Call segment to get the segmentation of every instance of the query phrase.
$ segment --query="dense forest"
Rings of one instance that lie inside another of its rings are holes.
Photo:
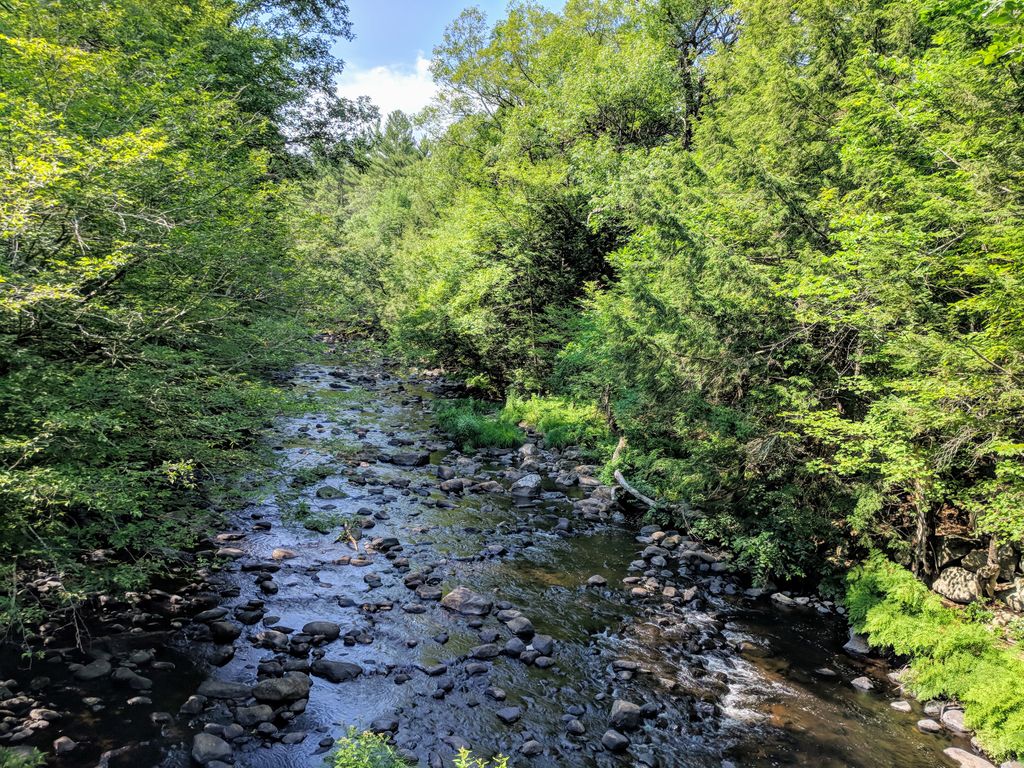
[[[561,16],[522,4],[491,28],[475,9],[455,20],[434,55],[433,73],[443,90],[417,131],[401,113],[390,116],[371,150],[353,163],[323,168],[295,236],[301,254],[328,254],[338,268],[334,313],[345,327],[366,326],[408,357],[446,366],[486,397],[552,395],[597,407],[625,443],[616,464],[670,516],[681,502],[703,510],[697,528],[728,543],[759,578],[820,578],[878,548],[924,577],[935,577],[937,536],[993,537],[1002,544],[1018,543],[1024,530],[1024,352],[1021,197],[1024,53],[1020,9],[1014,3],[960,2],[572,2]]]
[[[0,569],[2,624],[21,629],[99,590],[140,588],[209,532],[209,514],[227,505],[224,479],[264,461],[260,430],[292,404],[272,378],[312,354],[317,331],[368,340],[412,365],[441,368],[469,392],[439,417],[465,445],[516,444],[522,422],[541,428],[552,445],[580,445],[645,503],[647,518],[726,546],[753,584],[795,584],[847,599],[854,623],[902,654],[923,656],[921,690],[966,699],[987,746],[1001,755],[1024,750],[1024,693],[1013,685],[1024,663],[998,639],[935,598],[1024,610],[1024,2],[1002,0],[570,0],[561,13],[517,2],[496,22],[470,7],[450,25],[431,62],[440,95],[422,114],[378,116],[372,104],[338,98],[330,40],[351,35],[346,6],[337,0],[1,0],[0,21]]]

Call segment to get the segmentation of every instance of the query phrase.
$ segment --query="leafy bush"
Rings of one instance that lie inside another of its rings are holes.
[[[367,731],[361,733],[352,727],[346,736],[339,739],[330,759],[331,768],[406,768],[406,764],[395,752],[387,736]]]
[[[511,419],[490,403],[476,399],[438,400],[434,409],[439,426],[465,449],[484,447],[514,447],[522,444],[524,437],[522,432]]]
[[[0,747],[0,768],[37,768],[45,763],[45,756],[34,749],[18,748]]]
[[[1003,646],[990,628],[974,621],[975,615],[944,606],[941,599],[907,571],[877,553],[849,575],[846,602],[851,622],[856,629],[867,634],[872,644],[911,658],[911,673],[907,681],[915,695],[924,698],[947,697],[959,701],[965,708],[965,723],[976,731],[979,740],[986,750],[1000,757],[1024,754],[1024,662],[1017,649]]]
[[[0,210],[0,584],[0,626],[39,617],[22,612],[37,597],[22,588],[39,571],[59,574],[64,590],[46,596],[75,603],[94,589],[136,589],[207,531],[214,492],[227,473],[256,464],[261,430],[282,407],[281,392],[266,381],[267,372],[285,370],[306,353],[325,286],[292,247],[281,215],[296,167],[308,161],[290,145],[337,135],[337,98],[329,82],[338,66],[319,37],[349,33],[343,0],[268,3],[250,17],[248,2],[185,3],[174,0],[112,0],[102,3],[45,3],[17,0],[0,3],[0,58],[3,62]]]

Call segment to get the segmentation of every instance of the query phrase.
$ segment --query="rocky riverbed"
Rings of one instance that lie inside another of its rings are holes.
[[[282,420],[271,441],[282,466],[272,488],[258,493],[203,550],[210,562],[196,583],[134,595],[132,603],[107,605],[94,627],[44,627],[47,641],[32,661],[6,653],[0,681],[0,744],[40,746],[57,766],[320,766],[336,739],[351,727],[387,732],[413,764],[441,768],[464,745],[485,756],[502,752],[522,766],[864,766],[980,766],[955,709],[903,699],[895,673],[851,643],[836,607],[820,599],[750,589],[725,556],[684,534],[634,522],[577,451],[546,450],[535,439],[518,449],[461,453],[435,429],[430,402],[453,392],[439,377],[407,374],[342,348],[331,365],[307,365],[290,382],[309,401],[306,415]],[[85,652],[74,649],[67,639],[84,640]]]

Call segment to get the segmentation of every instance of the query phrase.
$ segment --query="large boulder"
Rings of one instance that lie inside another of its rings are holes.
[[[964,604],[969,603],[981,597],[981,591],[977,575],[961,567],[951,567],[942,571],[932,584],[932,590],[953,602]]]
[[[1000,569],[1000,578],[1006,580],[1011,579],[1017,566],[1017,557],[1012,547],[1008,545],[1003,545],[997,548],[996,559]],[[973,572],[977,572],[988,564],[989,553],[987,548],[979,548],[971,551],[964,557],[961,564],[963,568]]]
[[[1017,578],[1008,586],[998,589],[996,593],[997,598],[1013,611],[1024,612],[1024,578]]]
[[[978,541],[958,536],[947,535],[936,537],[936,564],[938,568],[943,568],[956,563],[978,546]]]
[[[489,613],[493,603],[483,596],[476,593],[464,586],[460,585],[443,597],[441,601],[442,606],[452,611],[465,615],[485,616]]]

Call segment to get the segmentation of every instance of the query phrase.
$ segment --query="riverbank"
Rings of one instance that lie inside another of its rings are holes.
[[[436,428],[431,403],[453,389],[437,376],[412,375],[343,349],[331,365],[299,368],[290,386],[309,403],[306,414],[282,419],[271,440],[282,466],[273,491],[258,496],[203,548],[215,564],[172,593],[149,590],[104,623],[108,640],[82,655],[54,642],[33,665],[16,670],[12,698],[23,698],[13,732],[25,733],[25,722],[48,722],[19,742],[47,748],[62,737],[76,745],[52,763],[67,766],[166,765],[318,766],[348,726],[390,732],[399,751],[422,766],[447,766],[458,747],[510,755],[514,766],[767,766],[779,763],[822,766],[953,766],[941,750],[970,744],[946,730],[930,735],[914,729],[925,712],[911,701],[909,713],[892,708],[898,691],[879,662],[842,652],[846,623],[825,605],[789,605],[749,590],[722,555],[679,533],[635,526],[572,449],[548,450],[531,441],[521,448],[460,453]]]

